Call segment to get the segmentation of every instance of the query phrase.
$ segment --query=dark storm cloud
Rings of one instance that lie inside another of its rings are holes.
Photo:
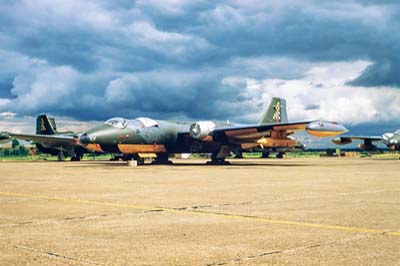
[[[380,59],[380,61],[375,63],[367,68],[358,78],[351,82],[349,82],[350,85],[359,86],[399,86],[400,82],[400,61],[394,57],[389,59],[383,60],[385,59]]]
[[[144,1],[84,1],[21,0],[0,3],[0,98],[7,99],[0,102],[0,111],[9,111],[24,115],[35,115],[39,112],[50,112],[54,114],[70,116],[80,119],[102,119],[116,115],[124,116],[155,115],[165,118],[179,116],[196,119],[233,117],[245,120],[239,113],[257,112],[264,103],[260,102],[260,97],[245,89],[247,78],[260,80],[269,78],[290,79],[301,78],[312,65],[318,62],[366,60],[373,62],[361,75],[349,84],[360,86],[400,86],[400,60],[399,5],[394,1],[277,1],[237,1],[233,0],[219,1],[148,0]]]
[[[318,105],[309,105],[305,107],[305,110],[317,110],[321,107]]]

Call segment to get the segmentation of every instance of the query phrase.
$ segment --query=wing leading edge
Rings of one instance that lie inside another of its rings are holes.
[[[332,140],[333,143],[339,145],[343,145],[347,144],[352,143],[353,140],[361,140],[368,144],[370,144],[375,141],[381,141],[383,140],[382,136],[342,136]]]
[[[61,146],[72,146],[77,143],[76,142],[75,138],[71,135],[47,135],[27,134],[20,134],[8,133],[9,136],[14,138],[21,139],[28,141],[33,141],[37,143],[46,144],[44,145]]]
[[[238,143],[253,142],[258,140],[263,137],[270,137],[274,138],[285,137],[292,134],[296,131],[305,131],[311,135],[321,137],[330,137],[339,135],[347,132],[347,129],[343,126],[337,123],[320,121],[304,121],[300,122],[274,123],[258,125],[237,126],[216,128],[212,133],[213,141],[225,141]]]

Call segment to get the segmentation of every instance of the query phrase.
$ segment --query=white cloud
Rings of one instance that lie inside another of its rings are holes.
[[[247,90],[258,90],[262,89],[264,93],[262,97],[264,102],[268,102],[271,96],[277,96],[286,98],[289,118],[290,120],[321,119],[335,121],[347,124],[356,124],[368,122],[386,122],[396,120],[400,115],[400,92],[398,88],[384,87],[378,87],[370,88],[347,86],[346,82],[353,79],[359,75],[370,63],[363,61],[358,61],[354,62],[344,62],[317,64],[308,71],[302,79],[286,80],[277,79],[253,80],[247,80]]]
[[[0,118],[9,119],[14,118],[16,115],[16,113],[8,112],[0,112]],[[1,106],[1,102],[0,104]]]
[[[63,1],[41,0],[34,1],[24,0],[19,2],[15,9],[15,17],[19,20],[26,20],[36,26],[45,26],[56,27],[59,29],[69,29],[72,27],[78,27],[81,25],[89,26],[93,29],[100,29],[107,28],[115,23],[113,14],[105,9],[95,1],[85,1],[73,0]],[[30,16],[24,16],[23,12],[26,14],[30,14]]]
[[[27,116],[19,117],[16,116],[11,119],[6,118],[2,117],[2,113],[0,113],[0,132],[3,131],[17,133],[34,134],[36,131],[36,117],[31,116]],[[54,116],[50,114],[47,115],[50,117],[54,117],[56,120],[57,130],[60,132],[72,131],[75,132],[81,132],[89,129],[102,123],[98,121],[78,121],[69,117],[58,116]]]
[[[185,8],[191,5],[193,5],[203,1],[195,0],[188,1],[186,0],[137,0],[136,3],[138,7],[145,8],[150,8],[159,12],[165,13],[169,15],[180,15],[184,13],[185,12]]]
[[[11,100],[6,98],[0,98],[0,108],[6,106],[11,103]]]

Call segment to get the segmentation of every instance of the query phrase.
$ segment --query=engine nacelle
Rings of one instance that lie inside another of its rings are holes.
[[[190,135],[195,139],[205,141],[212,141],[212,136],[211,138],[210,133],[216,128],[216,124],[214,122],[210,121],[202,121],[194,123],[190,126]]]
[[[382,139],[385,140],[383,141],[389,143],[390,139],[395,135],[392,133],[386,133],[382,135]]]
[[[373,151],[377,150],[377,146],[375,145],[370,144],[370,145],[363,144],[359,144],[358,147],[363,150],[368,151]]]
[[[352,139],[348,138],[341,137],[337,138],[335,138],[331,141],[335,144],[338,145],[343,145],[347,144],[352,143]]]

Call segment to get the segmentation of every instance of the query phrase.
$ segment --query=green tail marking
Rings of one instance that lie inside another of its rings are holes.
[[[280,98],[274,97],[274,99],[273,97],[269,106],[265,111],[259,122],[259,124],[278,123],[284,123],[288,122],[286,107],[286,100],[282,98]]]
[[[57,130],[55,120],[54,118],[48,118],[47,115],[40,115],[37,117],[36,134],[47,135],[52,135],[57,134]]]

